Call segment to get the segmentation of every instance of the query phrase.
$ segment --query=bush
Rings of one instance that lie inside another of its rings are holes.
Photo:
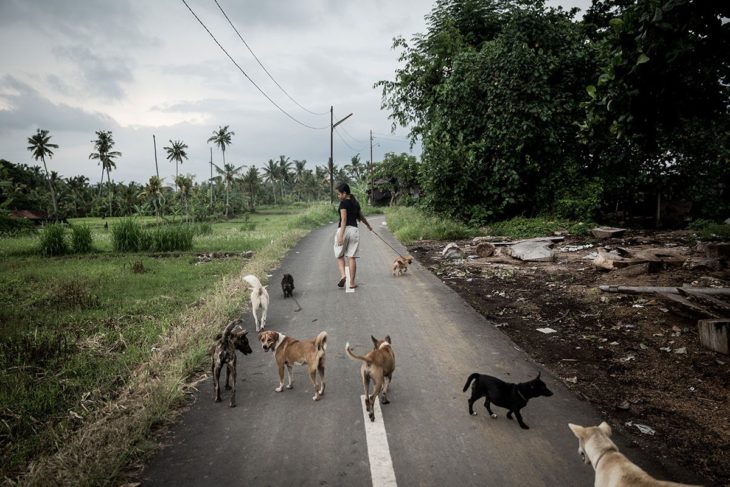
[[[573,235],[588,235],[592,224],[585,222],[577,222],[568,220],[542,217],[532,218],[516,217],[509,220],[490,224],[487,230],[489,234],[494,235],[521,238],[529,238],[545,236],[551,236],[555,231],[562,230],[566,230]]]
[[[65,237],[65,227],[61,224],[50,224],[45,227],[40,239],[40,253],[45,256],[54,256],[67,254],[69,250]]]
[[[704,240],[726,240],[730,239],[730,225],[703,219],[697,219],[690,223],[688,229],[696,231],[699,237]]]
[[[211,223],[199,223],[192,225],[195,235],[199,236],[210,235],[213,233],[213,229]]]
[[[136,252],[143,249],[143,231],[140,224],[132,218],[126,218],[121,220],[118,224],[112,226],[112,245],[115,252]]]
[[[148,232],[150,237],[149,250],[157,252],[182,251],[192,250],[193,244],[193,238],[196,230],[190,225],[170,225],[168,226],[162,226],[154,230]]]
[[[92,249],[92,235],[90,227],[87,225],[71,225],[72,235],[72,248],[75,253],[89,253]]]
[[[566,190],[562,191],[555,204],[555,213],[559,216],[567,219],[589,221],[593,219],[599,213],[603,191],[603,184],[599,179],[594,179],[576,184]]]
[[[26,219],[13,217],[8,215],[0,214],[0,235],[15,235],[23,233],[31,233],[35,228],[34,223]]]

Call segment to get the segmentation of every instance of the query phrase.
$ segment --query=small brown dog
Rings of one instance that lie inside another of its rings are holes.
[[[397,276],[404,274],[407,270],[409,265],[413,263],[413,258],[410,256],[403,256],[396,258],[392,265],[392,275]]]
[[[375,337],[371,336],[375,348],[369,352],[366,356],[359,356],[354,354],[350,346],[349,341],[346,345],[346,352],[349,357],[354,360],[362,361],[360,372],[366,399],[366,408],[369,414],[371,421],[375,421],[374,406],[374,401],[380,394],[381,404],[388,404],[387,393],[395,367],[395,360],[394,353],[391,346],[391,340],[390,336],[386,336],[384,340],[377,340]],[[370,395],[369,387],[371,378],[373,382],[373,390]]]
[[[241,351],[244,355],[252,353],[247,337],[247,332],[242,327],[243,321],[239,319],[229,322],[223,332],[216,337],[216,344],[211,348],[212,364],[212,372],[214,381],[215,395],[215,402],[221,402],[220,389],[220,373],[223,366],[226,365],[226,380],[225,389],[230,390],[229,380],[232,376],[233,389],[229,407],[235,407],[236,403],[236,369],[237,363],[236,350]]]
[[[284,387],[284,367],[286,366],[288,373],[288,380],[287,389],[292,389],[292,365],[300,365],[307,364],[310,378],[314,387],[315,393],[313,400],[317,401],[324,394],[325,386],[325,356],[327,333],[323,330],[315,339],[300,341],[275,331],[262,331],[257,335],[265,351],[273,351],[277,365],[280,383],[275,392],[281,392]],[[316,375],[319,371],[320,385],[317,384]]]
[[[579,440],[579,452],[585,463],[590,463],[595,471],[595,487],[671,487],[688,486],[684,484],[656,480],[618,451],[617,447],[610,438],[612,432],[610,427],[606,422],[602,422],[598,427],[585,427],[568,423],[568,425],[574,434]]]

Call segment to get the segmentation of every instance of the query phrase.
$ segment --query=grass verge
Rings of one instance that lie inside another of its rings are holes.
[[[478,235],[479,230],[458,222],[440,217],[427,214],[414,207],[390,207],[385,212],[388,226],[398,240],[407,245],[419,240],[454,240],[468,238]]]
[[[225,275],[217,278],[215,286],[202,296],[191,290],[198,299],[191,299],[183,306],[176,307],[174,313],[166,314],[167,307],[161,308],[162,318],[142,321],[123,328],[111,317],[104,294],[104,279],[86,276],[72,293],[68,294],[64,285],[57,286],[58,292],[64,289],[63,303],[74,302],[80,307],[100,315],[89,319],[89,323],[97,323],[90,329],[43,329],[37,334],[49,344],[41,348],[62,355],[67,368],[59,372],[43,368],[29,373],[48,375],[57,382],[65,383],[77,393],[71,402],[62,404],[53,420],[43,424],[47,453],[34,457],[28,470],[17,479],[21,485],[115,485],[126,465],[140,458],[152,448],[151,431],[172,418],[186,390],[186,384],[193,373],[204,365],[207,349],[213,337],[230,317],[241,311],[246,302],[242,274],[251,273],[263,277],[301,237],[311,229],[336,217],[329,205],[315,205],[301,214],[274,221],[274,216],[261,215],[261,219],[272,218],[271,224],[279,223],[278,233],[261,243],[256,256],[234,270],[219,269]],[[240,243],[240,222],[231,222],[222,234]],[[164,274],[151,258],[136,269],[152,269],[151,276]],[[75,384],[95,371],[103,377],[94,382]],[[46,282],[38,269],[30,281]],[[96,320],[103,315],[110,321],[99,324]],[[28,265],[29,257],[17,264],[21,268]],[[41,357],[50,366],[55,357]],[[157,294],[174,294],[173,290],[159,290]],[[221,238],[221,247],[229,247],[230,243]],[[57,265],[67,267],[68,262],[59,260]],[[79,259],[79,266],[85,266],[86,260]],[[138,304],[146,309],[149,303]],[[19,342],[17,350],[25,348]]]

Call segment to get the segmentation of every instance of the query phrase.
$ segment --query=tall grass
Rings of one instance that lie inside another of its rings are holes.
[[[185,224],[163,225],[148,229],[144,229],[141,224],[133,219],[127,218],[112,226],[112,241],[113,249],[117,252],[130,252],[151,251],[156,252],[187,251],[193,249],[193,236],[212,233],[212,227],[208,224],[189,225]]]
[[[39,252],[45,256],[56,256],[63,255],[69,252],[69,248],[65,236],[65,227],[61,224],[51,224],[46,226],[41,234],[39,244]]]
[[[385,211],[388,227],[401,242],[407,245],[419,240],[452,240],[468,238],[478,235],[479,230],[455,221],[436,216],[430,215],[414,207],[391,207]]]
[[[72,234],[71,235],[72,248],[75,253],[87,253],[91,251],[93,242],[91,230],[89,226],[84,224],[85,225],[71,225]]]
[[[191,250],[193,246],[193,237],[195,233],[195,228],[187,225],[170,225],[168,226],[162,226],[152,230],[147,231],[150,238],[149,246],[146,250],[157,252],[186,251]]]
[[[545,217],[525,218],[527,217],[514,217],[516,218],[490,224],[485,231],[491,235],[521,238],[529,238],[547,236],[552,236],[556,231],[563,230],[567,231],[573,235],[587,235],[593,226],[591,222],[578,222],[570,220]]]
[[[114,251],[119,252],[136,252],[140,251],[143,243],[143,232],[141,224],[132,218],[124,218],[117,223],[112,225],[111,229],[112,235],[112,246]]]

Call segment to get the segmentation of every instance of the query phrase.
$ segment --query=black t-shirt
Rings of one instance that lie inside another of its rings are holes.
[[[357,216],[359,215],[360,207],[358,203],[350,199],[346,198],[340,202],[338,209],[338,229],[341,225],[341,221],[340,210],[344,209],[347,211],[346,226],[350,226],[357,227]]]

